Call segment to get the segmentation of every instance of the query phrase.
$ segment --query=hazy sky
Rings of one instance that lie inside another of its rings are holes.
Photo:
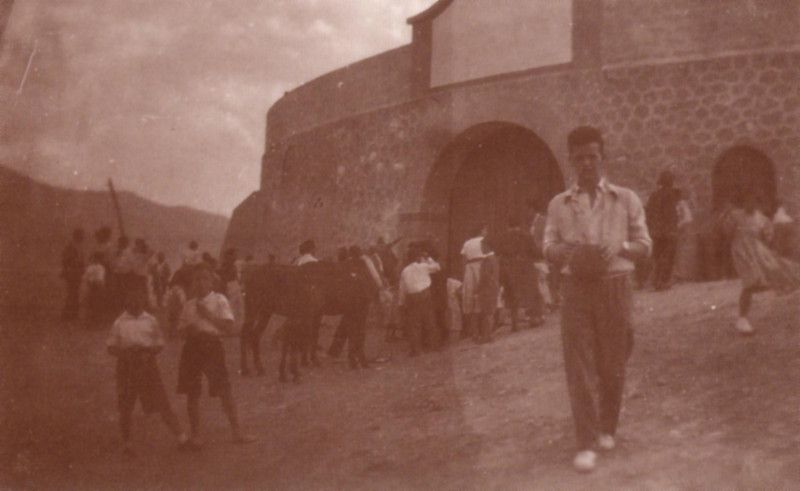
[[[66,187],[102,189],[110,176],[116,186],[166,204],[180,204],[226,214],[258,187],[267,108],[286,91],[331,70],[409,42],[412,32],[405,19],[422,11],[435,1],[429,0],[16,0],[3,40],[0,67],[0,162],[45,182]]]

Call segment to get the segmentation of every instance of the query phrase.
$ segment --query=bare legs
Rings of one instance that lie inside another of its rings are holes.
[[[220,396],[221,403],[225,414],[229,421],[233,436],[234,443],[249,443],[255,440],[251,437],[242,434],[239,422],[237,406],[231,392],[229,390],[222,393]],[[189,395],[187,398],[187,411],[190,425],[191,439],[193,442],[197,443],[199,439],[200,424],[199,407],[199,395]]]

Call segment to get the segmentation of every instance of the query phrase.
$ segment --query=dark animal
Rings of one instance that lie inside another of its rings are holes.
[[[289,369],[295,381],[299,381],[298,357],[302,356],[305,362],[319,365],[317,354],[318,333],[322,315],[342,315],[342,322],[348,322],[348,332],[363,325],[370,300],[368,272],[348,263],[317,262],[300,266],[274,265],[252,265],[243,271],[245,314],[240,341],[242,374],[246,376],[250,374],[247,360],[248,351],[252,353],[255,370],[259,374],[264,374],[260,356],[260,339],[272,315],[276,314],[288,317],[280,334],[281,348],[279,371],[281,381],[286,381],[286,365],[288,357]]]

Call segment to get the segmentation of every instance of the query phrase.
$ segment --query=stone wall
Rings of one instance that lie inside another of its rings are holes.
[[[289,92],[270,108],[267,118],[267,142],[279,141],[297,132],[301,131],[349,116],[387,105],[393,105],[410,98],[412,65],[410,46],[406,45],[328,73]]]
[[[602,55],[604,64],[611,65],[645,61],[689,59],[742,52],[778,50],[800,46],[800,30],[797,23],[800,18],[800,1],[790,0],[603,0]]]
[[[599,125],[606,136],[609,174],[614,181],[633,188],[644,198],[654,188],[657,172],[670,166],[678,172],[678,184],[690,193],[702,222],[711,202],[710,174],[717,157],[731,146],[745,144],[763,151],[777,166],[779,194],[794,211],[800,210],[800,81],[800,56],[799,52],[737,55],[709,60],[597,70],[565,71],[508,77],[433,93],[430,97],[350,116],[274,142],[265,163],[261,200],[264,233],[271,237],[271,250],[287,261],[301,240],[313,234],[323,254],[332,255],[338,245],[373,242],[378,235],[391,236],[397,232],[399,214],[421,211],[422,196],[430,170],[447,144],[469,127],[488,121],[506,121],[526,127],[542,138],[552,150],[566,176],[564,135],[577,124]],[[255,245],[232,244],[251,251]]]

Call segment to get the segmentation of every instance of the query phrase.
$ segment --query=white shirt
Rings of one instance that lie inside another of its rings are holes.
[[[406,296],[410,294],[420,293],[431,286],[431,281],[430,274],[439,271],[441,268],[439,264],[431,258],[428,258],[420,262],[414,262],[405,267],[402,272],[400,277],[399,294],[399,301],[400,305],[404,305]]]
[[[107,346],[125,349],[136,347],[142,348],[159,347],[164,347],[164,340],[157,321],[153,315],[143,311],[137,318],[126,311],[113,323],[107,343]]]
[[[481,244],[483,237],[479,236],[467,240],[463,245],[461,252],[461,255],[468,261],[485,257],[482,251]]]
[[[218,336],[223,334],[213,323],[198,313],[197,308],[197,303],[200,302],[213,314],[218,317],[228,320],[233,321],[234,317],[232,310],[228,301],[224,295],[212,291],[207,296],[202,299],[195,298],[188,300],[184,306],[178,325],[179,330],[191,329],[196,331]]]
[[[100,285],[100,286],[104,285],[105,281],[105,268],[100,264],[96,263],[94,264],[90,264],[86,269],[84,273],[83,280],[88,284]]]
[[[300,257],[295,260],[295,265],[300,266],[307,263],[314,262],[318,262],[318,259],[311,254],[307,253],[300,256]]]

